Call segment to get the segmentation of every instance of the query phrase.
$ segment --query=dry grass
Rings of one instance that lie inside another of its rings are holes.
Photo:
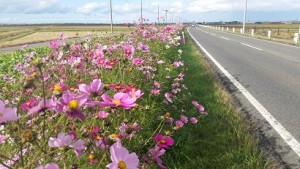
[[[46,26],[0,26],[0,48],[19,45],[47,41],[55,39],[59,36],[60,32],[62,32],[70,38],[79,37],[84,37],[88,35],[88,33],[100,35],[110,34],[110,26],[102,26],[94,25],[96,26],[74,25],[48,25]],[[114,33],[126,33],[132,31],[133,29],[132,27],[120,26],[114,26]]]

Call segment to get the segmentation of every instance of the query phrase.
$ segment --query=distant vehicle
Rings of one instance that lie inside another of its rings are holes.
[[[195,27],[195,25],[193,24],[190,26]]]

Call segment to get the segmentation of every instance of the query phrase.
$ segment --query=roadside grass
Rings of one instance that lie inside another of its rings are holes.
[[[166,162],[170,168],[182,168],[186,169],[205,168],[209,169],[216,168],[225,169],[229,168],[244,169],[275,168],[274,164],[267,160],[265,162],[263,152],[259,148],[257,139],[251,132],[251,128],[243,118],[240,111],[233,105],[230,96],[219,81],[205,60],[196,47],[191,38],[187,35],[186,40],[186,45],[183,46],[182,50],[185,51],[182,56],[186,66],[188,69],[186,73],[186,84],[189,89],[187,90],[194,95],[192,95],[193,99],[198,100],[203,103],[206,108],[207,116],[195,126],[188,127],[185,131],[175,137],[176,140],[179,140],[173,150],[173,154],[167,157]]]

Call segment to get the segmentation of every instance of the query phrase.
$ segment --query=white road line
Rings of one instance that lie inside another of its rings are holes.
[[[239,43],[241,44],[248,47],[259,50],[261,51],[262,49],[249,45],[244,43]]]
[[[228,38],[221,36],[222,39],[229,40]]]
[[[190,35],[201,49],[224,74],[239,90],[248,100],[268,122],[277,132],[283,139],[300,158],[300,145],[299,143],[274,117],[268,111],[239,83],[221,64],[217,62],[214,58],[193,36],[188,29],[188,31]]]
[[[212,33],[211,34],[211,35],[216,36],[216,34]]]

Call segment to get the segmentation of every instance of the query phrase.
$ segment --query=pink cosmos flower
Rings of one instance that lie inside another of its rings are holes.
[[[108,112],[103,111],[99,111],[98,114],[99,119],[103,120],[107,118],[108,118],[109,114]]]
[[[141,97],[144,93],[139,89],[140,90],[132,91],[128,92],[128,93],[132,98],[136,98],[137,99]]]
[[[180,118],[183,123],[187,123],[188,122],[188,118],[186,116],[182,115],[181,114]]]
[[[141,42],[138,44],[138,49],[145,53],[149,53],[150,51],[150,50],[149,46],[144,44]]]
[[[53,163],[50,163],[44,166],[40,166],[35,169],[59,169],[59,166],[57,164]]]
[[[35,98],[31,98],[33,99],[26,100],[25,103],[24,103],[19,107],[23,110],[28,110],[32,108],[37,101],[37,99]]]
[[[124,45],[123,49],[124,53],[128,58],[132,58],[134,54],[134,47],[131,45]]]
[[[100,102],[100,106],[103,107],[121,107],[125,109],[129,109],[135,107],[136,103],[135,105],[136,98],[131,97],[129,94],[125,93],[123,93],[119,92],[114,95],[113,99],[108,96],[107,94],[103,94],[101,97],[103,100],[103,102]]]
[[[168,102],[173,103],[173,101],[171,97],[172,95],[168,92],[169,93],[165,93],[165,98],[166,98]]]
[[[184,65],[183,62],[179,61],[177,61],[173,63],[174,68],[175,67],[179,67]]]
[[[102,58],[100,57],[93,60],[93,62],[94,65],[97,65],[101,67],[105,67],[106,65],[109,61],[108,59]]]
[[[169,26],[168,25],[165,29],[169,32],[173,29]]]
[[[134,65],[138,65],[138,66],[142,64],[144,61],[143,59],[139,58],[134,58],[132,61],[133,66]]]
[[[112,67],[116,65],[118,62],[117,60],[111,61],[107,60],[105,67],[107,69],[112,69]]]
[[[89,95],[96,95],[100,94],[101,90],[104,88],[104,84],[102,83],[100,79],[95,79],[89,84],[91,85],[81,84],[79,85],[79,89],[80,91]]]
[[[161,159],[159,157],[163,155],[164,155],[166,150],[157,146],[154,148],[149,150],[150,155],[153,159],[158,165],[161,169],[167,168],[163,165],[163,164]]]
[[[81,44],[72,44],[70,47],[72,51],[79,51],[81,48]]]
[[[64,92],[62,96],[57,103],[57,107],[56,108],[58,112],[65,112],[67,116],[68,116],[72,119],[78,118],[82,120],[83,119],[85,118],[80,109],[86,102],[87,100],[87,95],[79,93],[75,94],[70,91]]]
[[[196,107],[198,107],[200,104],[196,101],[192,101],[192,104]]]
[[[53,40],[55,41],[51,41],[49,44],[49,46],[51,49],[58,50],[60,45],[58,40]]]
[[[102,148],[100,149],[105,149],[109,147],[109,142],[104,136],[98,135],[95,137],[95,142],[96,146]]]
[[[55,109],[56,105],[56,101],[57,101],[56,97],[54,97],[50,99],[46,99],[44,103],[44,100],[40,100],[37,106],[33,107],[30,110],[29,108],[28,115],[31,115],[37,113],[41,111],[51,110]]]
[[[125,147],[124,148],[120,142],[116,142],[110,147],[110,151],[112,163],[109,164],[105,167],[108,167],[110,169],[138,169],[139,164],[139,160],[137,155],[135,154],[137,153],[129,153],[129,152]]]
[[[50,137],[48,143],[49,146],[52,147],[56,147],[61,148],[59,147],[64,147],[69,146],[67,147],[73,148],[76,153],[80,154],[82,154],[77,152],[82,152],[86,147],[84,145],[84,141],[80,139],[79,139],[75,141],[72,139],[74,139],[74,135],[68,135],[62,132],[60,132],[57,137],[57,138]]]
[[[126,89],[126,86],[122,84],[110,84],[109,87],[111,89],[113,89],[118,92],[123,91]]]
[[[192,104],[197,108],[198,108],[199,111],[202,115],[204,113],[205,109],[205,108],[196,101],[192,101]]]
[[[3,142],[4,144],[4,142],[6,138],[6,136],[5,135],[1,135],[0,133],[0,146]]]
[[[103,50],[101,49],[97,49],[93,52],[92,56],[95,58],[103,58],[104,54],[103,55]]]
[[[177,120],[175,123],[176,127],[181,128],[182,128],[184,124],[181,120]]]
[[[163,148],[169,148],[174,144],[174,140],[170,137],[168,136],[164,136],[161,134],[157,134],[154,136],[154,140],[159,143],[158,144],[157,146]]]
[[[11,108],[9,107],[5,108],[5,104],[1,99],[0,102],[0,124],[3,123],[10,121],[16,121],[19,117],[17,115],[17,108]]]
[[[151,90],[151,94],[155,95],[159,95],[160,94],[160,90],[156,89],[152,89],[154,90]]]
[[[154,85],[156,88],[160,88],[161,86],[159,82],[155,81],[154,80]]]
[[[126,89],[125,91],[128,93],[129,92],[138,90],[137,87],[136,87],[133,85],[129,85]]]
[[[198,119],[195,117],[191,117],[190,120],[192,124],[194,124],[198,123]]]
[[[159,60],[158,62],[157,60],[157,64],[161,64],[165,63],[163,60]]]
[[[169,124],[173,124],[174,120],[172,117],[168,117],[166,120]]]

